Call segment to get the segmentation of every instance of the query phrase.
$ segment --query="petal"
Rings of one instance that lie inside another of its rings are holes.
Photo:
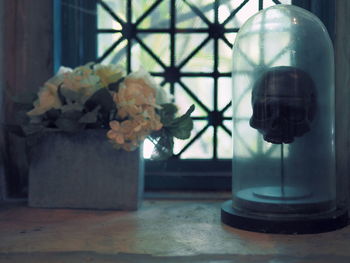
[[[112,140],[114,140],[117,135],[118,134],[113,131],[113,130],[109,130],[107,133],[107,137]]]
[[[110,126],[112,130],[116,131],[120,129],[120,123],[117,121],[111,121],[110,123],[109,121],[109,126]]]
[[[124,137],[122,134],[117,134],[116,138],[115,136],[115,141],[119,144],[123,144],[125,142]]]

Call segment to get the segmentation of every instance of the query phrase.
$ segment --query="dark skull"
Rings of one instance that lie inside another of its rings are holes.
[[[310,76],[305,72],[297,68],[284,66],[271,68],[260,77],[254,85],[252,92],[252,102],[253,114],[250,120],[250,126],[258,130],[263,136],[265,141],[276,144],[287,143],[292,143],[295,137],[301,136],[310,130],[310,123],[314,118],[316,110],[316,90],[313,82]]]

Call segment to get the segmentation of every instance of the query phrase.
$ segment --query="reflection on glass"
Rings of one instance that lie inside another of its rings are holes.
[[[262,11],[247,21],[238,33],[233,52],[233,68],[232,73],[233,95],[233,176],[232,183],[234,208],[254,213],[285,214],[313,214],[331,211],[335,206],[334,146],[333,127],[334,76],[334,60],[332,43],[324,27],[317,17],[303,9],[289,5],[278,5]]]
[[[232,157],[233,152],[232,143],[232,139],[230,135],[221,127],[220,126],[217,132],[218,134],[218,158],[223,159],[231,159]],[[225,121],[228,122],[224,124],[227,129],[228,127],[228,130],[231,130],[232,122],[233,121]]]

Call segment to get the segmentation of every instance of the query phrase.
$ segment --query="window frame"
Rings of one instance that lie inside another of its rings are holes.
[[[214,153],[214,160],[179,159],[175,156],[167,161],[157,161],[145,160],[145,189],[150,191],[157,190],[231,190],[231,171],[232,165],[231,159],[218,159]],[[58,43],[55,47],[55,61],[56,69],[60,64],[67,66],[74,67],[97,58],[97,24],[96,20],[92,14],[96,11],[96,0],[69,0],[69,6],[66,0],[54,1],[55,35]],[[292,4],[302,7],[316,14],[323,22],[327,28],[332,40],[334,39],[335,15],[335,5],[333,1],[321,0],[293,0]],[[79,10],[90,10],[85,13],[79,12]],[[74,9],[70,8],[71,4],[78,8]],[[127,59],[130,61],[130,54]],[[258,0],[261,4],[263,0]],[[90,40],[95,38],[95,42]],[[127,70],[130,71],[130,65]]]

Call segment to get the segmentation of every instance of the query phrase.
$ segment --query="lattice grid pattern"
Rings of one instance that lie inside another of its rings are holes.
[[[242,1],[230,0],[146,0],[142,1],[130,0],[98,0],[98,61],[104,63],[123,63],[129,72],[142,66],[151,72],[162,86],[170,91],[174,96],[176,103],[182,106],[184,111],[190,104],[195,104],[196,110],[193,115],[195,126],[189,141],[175,141],[175,158],[190,159],[220,159],[231,158],[232,154],[231,137],[232,117],[231,96],[231,51],[237,31],[247,18],[262,9],[275,4],[291,2],[287,0],[246,0]]]

